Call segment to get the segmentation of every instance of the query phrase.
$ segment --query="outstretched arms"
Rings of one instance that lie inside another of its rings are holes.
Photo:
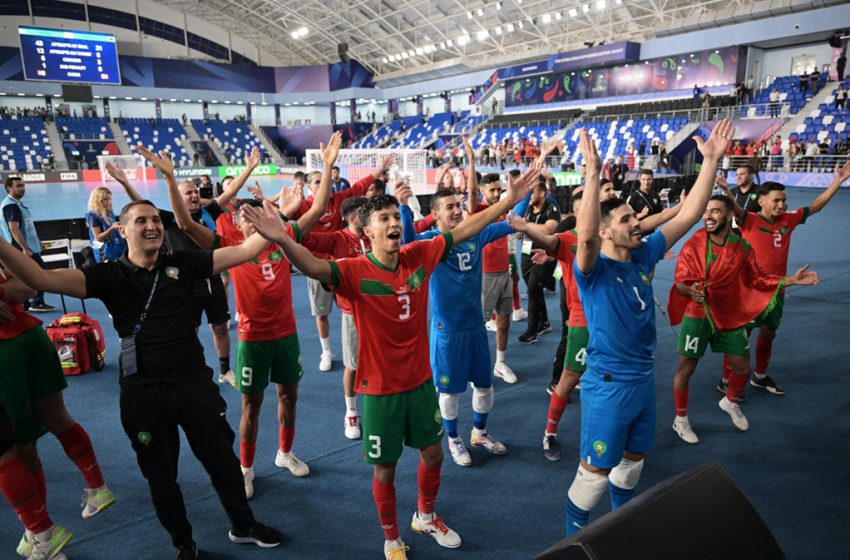
[[[576,230],[578,239],[576,259],[576,264],[582,273],[589,273],[598,259],[601,247],[601,242],[599,236],[599,228],[601,223],[600,194],[600,179],[601,161],[595,143],[589,137],[586,130],[581,129],[579,147],[586,166],[585,186],[582,198],[582,203],[576,216],[577,224]]]
[[[142,200],[143,198],[130,183],[122,169],[110,162],[106,162],[105,165],[106,170],[110,175],[114,179],[121,184],[131,201],[135,201]],[[136,149],[145,149],[140,145],[136,145]]]
[[[850,158],[843,166],[839,163],[836,163],[834,179],[824,192],[820,193],[809,206],[809,216],[822,210],[838,191],[842,183],[846,181],[850,176]]]
[[[324,167],[320,186],[314,198],[312,206],[298,219],[298,225],[304,235],[307,233],[324,213],[328,205],[330,197],[332,168],[337,158],[342,140],[342,135],[340,131],[336,131],[331,137],[327,146],[320,142],[320,150],[322,157]]]
[[[0,261],[11,273],[22,281],[27,286],[38,291],[43,291],[67,295],[79,298],[86,298],[86,280],[83,272],[78,269],[64,269],[46,270],[41,268],[33,259],[16,249],[0,237]]]
[[[228,186],[221,195],[217,196],[215,200],[222,209],[228,204],[239,191],[248,179],[260,161],[260,153],[259,148],[254,147],[250,155],[247,156],[245,163],[245,168]]]

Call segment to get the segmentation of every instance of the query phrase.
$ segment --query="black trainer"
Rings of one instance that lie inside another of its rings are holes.
[[[536,332],[527,331],[518,337],[519,342],[527,344],[532,344],[538,342],[538,337]]]
[[[722,381],[717,384],[716,387],[718,391],[725,395],[727,391],[728,387],[728,383]],[[738,396],[737,401],[740,403],[748,401],[746,396],[743,392]]]
[[[195,541],[190,541],[187,543],[181,545],[177,547],[177,560],[194,560],[198,558],[198,554]]]
[[[773,394],[782,395],[786,392],[774,382],[770,376],[766,375],[763,378],[759,379],[754,376],[750,379],[750,384],[753,386],[762,388]]]
[[[233,542],[239,544],[255,544],[260,547],[265,548],[272,548],[281,544],[282,538],[282,534],[275,529],[262,525],[256,521],[251,527],[246,530],[241,530],[231,529],[229,533],[229,539]]]
[[[539,324],[537,335],[538,333],[538,335],[546,333],[552,330],[551,327],[550,323],[547,321],[545,321]]]
[[[544,437],[543,448],[544,456],[551,461],[557,461],[561,458],[559,441],[555,435],[547,435]]]
[[[549,385],[546,390],[547,394],[552,395],[557,385],[557,382],[553,381],[549,384]]]

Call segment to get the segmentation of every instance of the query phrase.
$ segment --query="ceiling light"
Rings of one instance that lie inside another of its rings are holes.
[[[547,13],[542,15],[542,22],[545,26],[545,24],[549,24],[551,21],[551,15]]]
[[[596,4],[596,6],[598,10],[602,10],[605,8],[606,4],[605,0],[598,0]]]
[[[495,6],[496,10],[501,10],[502,8],[502,2],[496,2]]]
[[[453,46],[453,41],[452,39],[448,39],[446,42],[446,46],[449,47]]]
[[[477,32],[476,37],[478,41],[482,41],[486,40],[489,35],[489,33],[485,30],[481,30]]]
[[[517,28],[519,29],[523,29],[524,25],[525,24],[521,21],[520,20],[517,24]]]
[[[508,23],[506,26],[507,33],[508,32],[514,32],[515,29],[513,23]]]
[[[471,11],[467,13],[468,20],[469,19],[473,19],[473,15]]]
[[[497,26],[494,30],[494,31],[496,35],[500,35],[502,34],[502,30],[501,26]]]
[[[410,48],[407,52],[408,56],[411,57],[415,56],[415,50],[411,49]]]
[[[622,0],[616,0],[616,5],[622,5]]]
[[[484,12],[482,8],[478,8],[476,13],[477,13],[478,16],[481,17],[484,15]]]
[[[403,59],[408,59],[409,57],[408,53],[407,52],[403,52],[401,56],[402,56]]]
[[[556,20],[560,20],[562,19],[562,15],[561,12],[556,12],[555,14],[555,18]]]
[[[588,13],[590,11],[590,7],[588,4],[584,4],[583,6],[582,4],[582,10],[584,13]]]
[[[383,64],[387,64],[388,63],[388,59],[387,57],[383,57],[381,61]]]
[[[576,17],[578,14],[577,10],[575,8],[571,8],[570,10],[569,8],[569,13],[570,17]]]
[[[445,49],[446,47],[446,43],[444,42],[439,43],[439,49]]]
[[[418,47],[415,49],[415,53],[418,55],[422,55],[424,54],[424,50],[422,47]]]

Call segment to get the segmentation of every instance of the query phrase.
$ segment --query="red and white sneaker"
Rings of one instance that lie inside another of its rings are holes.
[[[344,433],[345,437],[351,440],[356,440],[361,438],[361,430],[359,424],[359,417],[355,414],[347,414],[344,420]]]
[[[411,527],[416,532],[433,537],[440,546],[448,548],[456,548],[462,545],[462,541],[459,535],[453,530],[446,526],[441,517],[431,514],[421,514],[417,511],[413,515]]]

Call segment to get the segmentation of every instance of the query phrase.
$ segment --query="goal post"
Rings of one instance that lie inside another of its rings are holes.
[[[108,162],[113,164],[123,170],[128,180],[132,182],[143,181],[147,181],[145,170],[146,164],[144,158],[140,155],[97,155],[98,165],[101,175],[101,179],[104,184],[115,180],[107,171],[105,165]]]
[[[392,192],[395,181],[407,180],[415,195],[429,195],[434,193],[435,187],[428,184],[426,170],[427,154],[426,150],[396,149],[341,149],[335,163],[340,169],[341,176],[346,178],[351,184],[371,174],[380,167],[384,157],[395,154],[395,161],[389,170],[388,194]],[[323,164],[320,151],[316,149],[307,149],[305,159],[306,172],[323,170]]]

